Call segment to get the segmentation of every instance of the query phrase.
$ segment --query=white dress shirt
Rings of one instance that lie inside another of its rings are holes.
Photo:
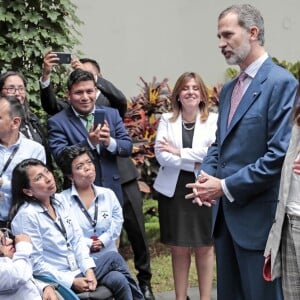
[[[25,159],[31,158],[35,158],[40,160],[46,163],[46,156],[44,147],[39,143],[34,141],[27,138],[20,132],[18,141],[14,144],[8,147],[6,147],[0,144],[0,170],[2,170],[6,162],[15,148],[18,147],[18,149],[9,165],[2,176],[3,183],[0,189],[0,221],[7,221],[8,215],[11,205],[11,186],[12,172],[14,168],[17,164]]]
[[[91,236],[97,236],[104,246],[99,252],[91,253],[91,256],[95,259],[100,257],[104,253],[108,251],[118,251],[116,246],[115,241],[120,235],[123,222],[123,218],[122,209],[114,192],[108,188],[93,186],[96,196],[91,205],[87,210],[87,211],[93,221],[94,220],[95,212],[95,201],[98,196],[98,216],[95,228],[96,232],[94,232],[94,229],[84,213],[82,211],[76,199],[77,198],[82,204],[85,207],[78,194],[74,184],[72,187],[60,193],[60,198],[71,206],[72,212],[81,228],[85,238],[86,243],[89,248],[92,244]]]
[[[41,295],[43,290],[48,284],[42,283],[33,279],[32,274],[32,265],[30,260],[30,256],[32,252],[32,244],[27,242],[20,242],[16,244],[16,251],[12,259],[5,257],[0,257],[0,300],[22,300],[26,299],[35,300],[40,300],[42,299]]]
[[[55,195],[56,198],[51,200],[57,216],[56,223],[61,227],[59,219],[63,222],[66,232],[67,242],[62,232],[57,227],[54,222],[47,214],[47,209],[43,208],[39,203],[26,203],[22,205],[12,222],[12,230],[14,235],[23,233],[30,236],[33,244],[33,275],[39,275],[52,276],[66,285],[71,288],[75,276],[81,273],[85,274],[87,269],[95,267],[95,263],[89,255],[89,250],[83,238],[81,230],[68,206],[64,205],[59,199],[59,195]],[[77,267],[72,271],[69,264],[68,259],[72,254],[76,261]]]

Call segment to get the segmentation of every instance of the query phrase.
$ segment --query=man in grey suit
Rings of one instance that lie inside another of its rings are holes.
[[[213,205],[213,235],[215,240],[217,263],[217,282],[218,300],[273,300],[282,299],[281,281],[265,282],[262,276],[262,269],[264,262],[263,253],[269,231],[273,222],[277,204],[280,173],[290,137],[291,123],[291,112],[297,89],[297,81],[288,71],[274,64],[264,49],[264,21],[259,11],[249,4],[230,6],[220,14],[218,20],[218,29],[219,47],[228,64],[239,66],[243,75],[225,84],[220,95],[218,127],[216,134],[216,140],[209,149],[208,153],[201,166],[201,172],[196,183],[187,185],[193,188],[193,193],[187,196],[200,205]],[[241,97],[237,103],[237,93]]]

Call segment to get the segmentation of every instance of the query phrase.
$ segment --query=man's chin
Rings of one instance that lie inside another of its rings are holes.
[[[233,57],[228,57],[230,58],[225,58],[228,65],[237,65],[238,64],[236,59]]]

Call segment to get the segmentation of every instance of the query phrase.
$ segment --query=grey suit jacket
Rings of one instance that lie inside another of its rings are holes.
[[[282,170],[281,176],[279,196],[279,202],[277,208],[274,222],[269,234],[269,235],[265,250],[265,254],[266,258],[271,253],[271,267],[272,281],[276,278],[281,276],[281,254],[280,247],[281,241],[282,231],[286,210],[286,206],[288,201],[291,196],[295,196],[293,193],[300,189],[300,175],[293,174],[293,163],[299,153],[300,149],[300,127],[294,125],[291,138],[289,147],[286,156]],[[298,189],[291,189],[291,182],[297,185]]]

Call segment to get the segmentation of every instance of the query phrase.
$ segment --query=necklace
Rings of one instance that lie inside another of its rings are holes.
[[[194,129],[195,127],[195,123],[187,123],[182,122],[182,125],[185,130],[190,131]],[[190,126],[187,126],[187,124],[191,125],[192,124],[192,126],[188,127]]]

